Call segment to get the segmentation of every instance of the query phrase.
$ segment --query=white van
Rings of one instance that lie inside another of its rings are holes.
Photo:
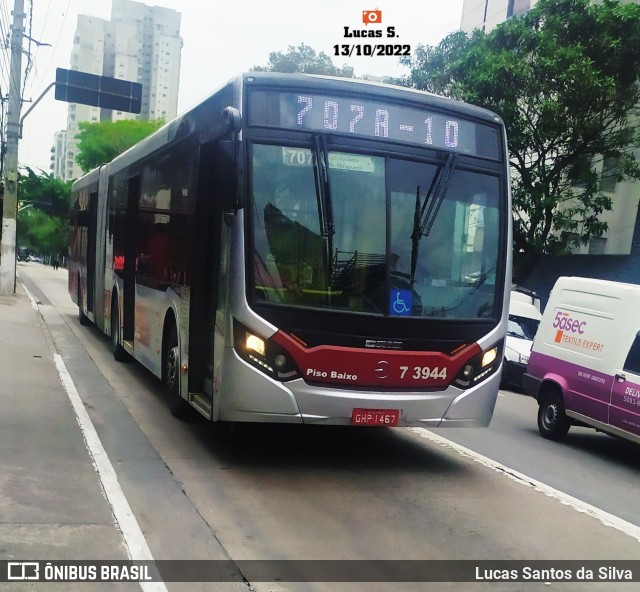
[[[539,301],[534,295],[512,290],[510,300],[508,325],[504,353],[504,361],[501,378],[501,387],[513,385],[521,388],[523,375],[526,371],[532,345],[542,316],[539,309]]]
[[[541,436],[554,440],[563,439],[572,424],[592,427],[607,433],[640,443],[640,286],[609,281],[572,277],[560,277],[552,291],[536,336],[523,382],[525,390],[539,401],[538,425]]]

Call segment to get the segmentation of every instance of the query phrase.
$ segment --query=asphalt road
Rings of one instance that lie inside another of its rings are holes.
[[[572,427],[565,440],[560,443],[549,441],[540,437],[537,427],[537,402],[523,392],[501,391],[493,418],[489,429],[449,430],[434,431],[461,445],[469,448],[533,479],[540,481],[557,490],[640,527],[640,499],[637,493],[640,486],[640,446],[584,427]]]
[[[640,543],[634,530],[621,524],[604,525],[598,509],[638,524],[638,454],[634,447],[588,430],[572,430],[565,445],[544,441],[537,435],[534,401],[519,393],[504,392],[499,399],[492,425],[487,429],[438,430],[435,440],[427,430],[341,429],[305,426],[251,426],[229,433],[199,419],[183,423],[170,416],[156,380],[137,364],[117,364],[109,353],[108,340],[93,327],[80,327],[76,309],[66,292],[66,272],[30,262],[19,266],[19,275],[37,300],[58,352],[62,354],[155,559],[357,559],[380,560],[459,559],[484,560],[619,560],[640,558]],[[387,584],[375,583],[250,583],[255,590],[421,590],[548,590],[546,583],[419,583]],[[634,584],[606,583],[563,583],[565,591],[634,589]],[[593,506],[595,512],[578,511],[568,495]],[[468,448],[470,455],[437,440],[441,435]],[[527,483],[527,476],[549,487],[549,492]],[[479,462],[476,452],[502,465]],[[203,584],[200,589],[221,590],[228,588]],[[510,475],[503,465],[523,474]]]

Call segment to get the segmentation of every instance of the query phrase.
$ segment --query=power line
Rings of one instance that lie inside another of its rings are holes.
[[[67,17],[69,13],[69,8],[72,0],[68,0],[67,5],[64,12],[64,17],[56,40],[53,45],[53,50],[50,58],[45,69],[42,74],[41,79],[45,80],[48,71],[55,56],[61,36],[63,32]]]
[[[0,4],[0,11],[2,11],[2,18],[0,18],[0,35],[2,40],[3,48],[7,51],[0,54],[4,61],[0,61],[0,66],[4,66],[5,79],[7,82],[7,87],[9,77],[8,73],[10,69],[9,66],[9,58],[10,38],[10,32],[8,27],[9,21],[9,17],[5,3]]]
[[[26,89],[27,80],[31,70],[32,64],[31,52],[32,36],[33,12],[33,0],[29,0],[30,7],[29,11],[28,30],[28,35],[23,34],[23,38],[26,37],[29,39],[28,48],[26,52],[24,52],[27,58],[27,64],[25,68],[24,75],[23,84],[21,94],[21,98],[24,102],[24,97]]]
[[[36,70],[36,74],[32,80],[31,86],[33,87],[38,77],[37,74],[38,69],[37,67],[38,59],[40,48],[44,45],[51,47],[51,44],[46,43],[42,43],[34,39],[32,40],[36,45],[36,49],[33,58],[33,62]],[[52,1],[53,0],[49,0],[46,11],[42,28],[38,36],[38,39],[43,39],[48,19]]]

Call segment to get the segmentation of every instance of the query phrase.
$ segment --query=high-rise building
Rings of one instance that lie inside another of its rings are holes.
[[[64,165],[64,179],[75,179],[83,174],[75,161],[77,150],[77,136],[80,122],[116,121],[123,119],[163,119],[168,121],[176,116],[182,42],[180,35],[181,14],[171,9],[150,6],[130,0],[112,0],[111,20],[85,15],[79,15],[71,55],[70,69],[105,76],[142,83],[142,109],[140,115],[124,112],[72,103],[68,105],[66,155]]]
[[[572,253],[579,254],[627,255],[631,253],[640,254],[638,236],[640,236],[640,213],[639,206],[640,182],[615,182],[615,167],[617,163],[596,158],[594,162],[603,176],[602,189],[612,199],[612,209],[601,214],[598,219],[608,222],[608,230],[602,237],[593,239],[586,245],[581,244],[576,234]],[[461,22],[461,29],[468,33],[477,28],[488,32],[507,19],[523,15],[536,4],[538,0],[464,0]],[[629,2],[636,2],[640,0],[625,0]]]
[[[182,41],[180,34],[180,13],[170,9],[159,7],[151,7],[129,0],[112,0],[111,35],[107,35],[104,75],[140,82],[143,86],[142,109],[139,119],[173,119],[176,115]]]
[[[461,29],[468,33],[475,29],[481,29],[487,33],[496,26],[509,18],[523,14],[536,4],[537,0],[464,0],[463,7],[463,12],[461,20]]]
[[[65,179],[66,150],[67,148],[67,130],[63,130],[55,133],[53,143],[51,150],[51,160],[50,169],[55,178]]]

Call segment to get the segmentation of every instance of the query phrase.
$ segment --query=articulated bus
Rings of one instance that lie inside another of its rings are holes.
[[[212,421],[398,426],[488,426],[499,388],[511,279],[511,211],[505,129],[499,117],[483,109],[411,89],[331,77],[254,72],[237,76],[201,103],[111,161],[73,183],[68,284],[82,324],[93,323],[110,338],[116,360],[135,359],[161,380],[173,415],[182,416],[194,408]]]

